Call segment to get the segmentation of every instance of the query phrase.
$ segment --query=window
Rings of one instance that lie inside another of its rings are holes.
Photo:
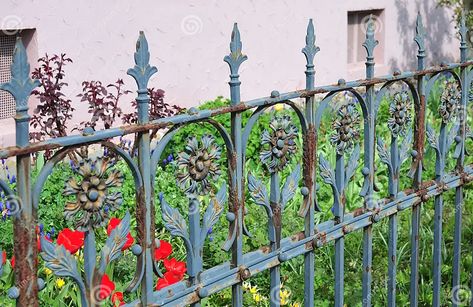
[[[0,83],[4,83],[10,81],[11,77],[10,68],[12,61],[12,57],[15,43],[17,35],[11,35],[3,33],[3,31],[0,31]],[[3,119],[9,118],[15,114],[15,102],[13,96],[7,92],[2,90],[0,93],[0,120]]]
[[[361,64],[365,62],[366,58],[366,53],[365,49],[362,45],[366,37],[366,26],[371,14],[375,24],[375,38],[380,42],[374,51],[375,63],[384,63],[384,10],[369,10],[367,11],[354,11],[348,12],[347,46],[347,64]]]

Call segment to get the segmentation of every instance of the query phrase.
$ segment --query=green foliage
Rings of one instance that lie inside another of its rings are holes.
[[[461,17],[463,12],[465,13],[466,25],[470,29],[473,25],[473,3],[468,0],[437,0],[437,5],[449,8],[454,12],[452,18],[459,26],[461,22]]]
[[[184,260],[186,256],[182,240],[171,237],[164,227],[158,194],[162,193],[169,204],[178,209],[184,218],[188,217],[188,199],[176,183],[177,162],[159,165],[154,184],[156,237],[172,243],[175,257],[179,260]],[[39,218],[46,230],[54,226],[56,230],[72,226],[65,222],[62,213],[66,199],[62,194],[65,180],[73,174],[68,163],[59,163],[45,184],[40,197]],[[387,299],[386,289],[387,285],[389,226],[388,220],[383,220],[373,226],[373,304],[379,306],[386,305]],[[346,236],[345,245],[345,301],[351,306],[361,306],[363,234],[361,230]],[[431,270],[434,208],[432,200],[422,205],[419,291],[421,305],[432,305],[432,274]],[[398,239],[397,302],[400,306],[409,305],[410,269],[410,237],[411,217],[410,209],[398,214]],[[316,250],[315,269],[316,306],[332,306],[334,293],[334,248],[332,243]],[[297,126],[297,117],[291,109],[273,109],[262,114],[252,130],[246,148],[246,169],[269,187],[269,174],[258,158],[262,148],[260,136],[275,112],[291,116]],[[454,191],[444,194],[445,205],[444,216],[442,281],[443,285],[443,303],[447,304],[451,289],[453,251],[454,216],[455,212]],[[252,251],[268,244],[266,213],[262,207],[255,204],[246,190],[246,208],[245,223],[253,237],[244,237],[244,252]],[[46,289],[40,292],[41,303],[50,306],[78,306],[78,290],[70,280],[65,279],[65,285],[60,288],[56,285],[57,278],[46,273],[40,260],[40,276],[46,280]],[[209,268],[230,260],[230,254],[220,249],[228,235],[228,224],[224,213],[212,230],[204,245],[204,269]],[[289,303],[303,303],[303,288],[304,272],[303,257],[299,256],[281,265],[283,287],[290,292]],[[191,124],[180,129],[165,149],[162,157],[175,156],[183,150],[188,136],[200,137],[205,134],[214,135],[219,146],[224,149],[224,143],[215,128],[208,124]],[[472,263],[471,244],[473,240],[473,202],[466,201],[463,210],[462,247],[462,284],[468,284]],[[298,190],[285,207],[283,215],[283,238],[304,230],[304,219],[298,216],[298,211],[303,199]],[[251,276],[250,285],[257,287],[258,301],[250,290],[244,290],[244,306],[268,306],[269,288],[269,271]],[[118,291],[123,290],[132,279],[135,269],[135,257],[128,251],[107,273],[114,278]],[[123,205],[114,215],[122,218],[127,210],[133,215],[135,211],[135,189],[132,174],[124,162],[120,161],[115,165],[124,175],[124,183],[121,189],[124,200]],[[319,133],[317,148],[334,165],[334,150],[328,140],[332,131],[333,112],[324,114]],[[332,219],[331,206],[333,202],[332,192],[329,186],[318,180],[317,200],[322,209],[315,217],[317,224]],[[363,159],[361,155],[360,164],[347,190],[347,212],[363,206],[362,199],[358,194],[363,183],[360,170]],[[390,95],[382,99],[377,121],[377,136],[382,136],[386,143],[390,142],[389,132],[386,125]],[[428,120],[437,131],[440,123],[434,115],[438,108],[441,86],[436,86],[429,98],[427,115]],[[226,289],[203,300],[202,306],[223,306],[231,304],[231,289]],[[10,258],[13,247],[11,219],[0,224],[0,239]],[[387,197],[387,170],[376,155],[377,181],[380,197]],[[0,280],[0,301],[10,303],[6,298],[6,292],[12,285],[12,274],[8,263]],[[302,141],[300,137],[296,142],[298,151],[281,174],[281,185],[301,159]],[[411,164],[409,159],[401,168],[401,190],[411,186],[411,179],[406,176]],[[211,109],[229,105],[229,100],[219,97],[215,100],[203,104],[200,109]],[[226,158],[220,160],[222,175],[218,182],[213,183],[215,191],[224,179],[228,181],[226,171]],[[230,132],[230,114],[216,116],[216,120]],[[424,175],[425,181],[434,177],[434,162],[428,162]],[[201,196],[201,216],[210,202],[209,196]],[[105,231],[97,231],[98,250],[106,238]],[[252,112],[242,112],[243,124],[247,123]],[[465,199],[473,198],[473,189],[466,187]],[[435,161],[434,153],[428,149],[426,160]],[[454,160],[450,156],[447,168],[450,172],[454,167]],[[134,294],[125,294],[125,300],[129,302],[138,296]],[[38,166],[33,173],[34,180],[43,161],[37,159]],[[136,221],[132,219],[132,235],[136,238]],[[473,143],[469,142],[466,149],[472,151]]]

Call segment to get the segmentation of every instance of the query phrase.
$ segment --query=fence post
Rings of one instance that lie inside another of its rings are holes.
[[[243,166],[244,168],[242,141],[242,122],[241,113],[232,112],[231,117],[231,134],[236,154],[235,161],[235,167],[232,171],[232,178],[233,176],[230,198],[231,206],[236,217],[235,221],[236,227],[232,230],[237,232],[232,247],[232,256],[231,263],[232,267],[238,267],[242,264],[243,260],[242,231],[243,232],[244,189],[244,185]],[[227,62],[230,68],[230,83],[231,105],[233,106],[240,103],[240,94],[239,67],[248,57],[241,53],[242,45],[240,38],[240,34],[236,23],[235,22],[232,33],[230,47],[230,54],[224,57],[224,61]],[[232,306],[243,306],[243,295],[241,282],[232,286]]]
[[[459,306],[459,301],[456,295],[461,285],[460,273],[461,269],[461,240],[463,199],[463,186],[457,186],[455,193],[455,218],[454,241],[453,269],[452,288],[452,306]],[[457,137],[457,148],[459,149],[456,168],[459,173],[464,173],[465,144],[466,138],[467,110],[468,96],[470,89],[470,80],[468,80],[467,71],[467,67],[461,67],[460,75],[461,79],[461,97],[460,120],[460,128]],[[460,59],[461,63],[466,62],[467,52],[467,36],[468,30],[465,23],[465,17],[462,13],[461,24],[459,29],[460,39]],[[473,305],[473,298],[470,305]]]
[[[419,98],[419,105],[415,106],[414,140],[413,161],[413,167],[412,171],[414,172],[413,187],[416,191],[422,188],[422,178],[423,162],[425,135],[425,92],[424,75],[419,75],[417,82],[417,87]],[[421,205],[424,200],[423,198],[419,203],[414,205],[412,210],[411,253],[410,300],[410,306],[418,306],[418,286],[419,264],[419,231],[420,223]],[[418,13],[416,24],[416,34],[414,39],[418,46],[417,61],[417,69],[422,71],[425,67],[425,47],[424,42],[425,32],[420,13]]]
[[[139,242],[143,249],[141,257],[145,264],[144,266],[145,270],[143,279],[141,283],[141,303],[146,306],[154,290],[153,283],[154,272],[153,267],[154,227],[154,209],[152,196],[151,176],[155,175],[149,173],[150,167],[150,135],[148,131],[138,133],[137,139],[138,145],[138,164],[143,178],[143,191],[136,191],[139,201],[137,205],[136,213]],[[148,44],[143,32],[140,33],[136,46],[136,51],[134,55],[135,62],[135,66],[127,71],[127,74],[134,78],[138,87],[137,91],[138,95],[136,99],[137,103],[138,121],[139,124],[146,124],[149,120],[149,106],[148,83],[151,76],[157,72],[157,68],[149,64],[150,55],[148,49]]]
[[[14,219],[14,253],[16,264],[14,269],[16,287],[9,289],[9,297],[17,299],[17,306],[38,306],[37,261],[37,248],[35,227],[37,223],[37,213],[35,209],[32,205],[31,197],[30,174],[31,161],[30,154],[25,154],[16,156],[17,182],[18,199],[12,200],[10,211]],[[15,46],[11,68],[12,81],[0,85],[0,89],[7,91],[14,97],[16,104],[15,126],[16,132],[16,146],[21,148],[29,145],[29,130],[28,99],[33,89],[38,86],[39,80],[32,80],[29,76],[30,70],[30,66],[28,62],[25,48],[20,37],[18,37]]]
[[[304,137],[304,156],[303,160],[304,186],[310,190],[304,198],[304,203],[303,210],[299,214],[305,217],[304,233],[306,238],[314,235],[315,227],[314,215],[315,213],[316,191],[315,187],[316,181],[315,175],[317,136],[315,126],[315,101],[314,96],[306,98],[306,117],[308,125],[307,133]],[[315,44],[315,39],[314,28],[312,19],[310,19],[307,29],[306,40],[306,45],[302,51],[306,58],[306,90],[312,90],[315,86],[315,73],[313,60],[315,55],[320,49]],[[305,270],[304,279],[304,307],[310,307],[314,306],[314,282],[315,260],[315,251],[313,249],[304,254],[304,266]]]
[[[365,180],[361,195],[364,197],[365,209],[372,212],[376,209],[377,203],[375,199],[374,188],[374,165],[375,131],[375,119],[376,113],[374,85],[368,85],[366,89],[366,105],[368,113],[368,118],[364,118],[364,167],[362,171]],[[372,261],[372,224],[363,229],[363,258],[362,303],[363,306],[371,306]],[[375,29],[375,23],[370,15],[366,28],[366,39],[363,45],[367,53],[365,65],[366,65],[366,79],[372,79],[374,76],[374,48],[378,45],[378,41],[374,39]],[[372,216],[372,220],[376,220],[376,216]]]

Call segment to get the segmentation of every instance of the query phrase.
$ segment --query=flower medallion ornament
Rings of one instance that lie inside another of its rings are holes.
[[[122,195],[120,191],[113,192],[109,190],[114,187],[120,187],[123,182],[123,176],[118,170],[110,170],[110,163],[108,159],[98,158],[94,160],[86,159],[80,162],[80,166],[73,171],[83,179],[79,182],[76,178],[72,177],[68,180],[63,195],[76,195],[76,201],[66,203],[64,215],[66,219],[74,221],[77,229],[83,231],[104,226],[108,223],[109,217],[109,213],[116,210],[122,203]]]
[[[393,137],[405,136],[407,128],[411,121],[410,107],[410,100],[409,96],[407,92],[403,91],[394,95],[389,107],[390,118],[388,120],[388,126],[392,133]]]
[[[460,105],[461,93],[457,84],[455,81],[447,81],[444,89],[441,96],[439,108],[438,110],[441,117],[443,123],[446,123],[453,118],[456,114]]]
[[[213,137],[209,135],[203,135],[200,142],[194,137],[189,138],[185,151],[178,154],[177,162],[179,167],[179,171],[177,175],[177,181],[179,186],[188,194],[198,194],[203,195],[209,193],[211,189],[210,178],[217,179],[220,174],[220,170],[217,162],[220,158],[221,154],[220,148],[216,145]]]
[[[334,121],[332,126],[335,132],[330,138],[331,143],[336,147],[337,154],[341,155],[352,148],[355,142],[360,136],[359,132],[360,116],[353,102],[350,102],[340,107],[338,111],[338,119]]]
[[[261,137],[262,144],[267,148],[261,152],[260,157],[261,161],[266,165],[271,173],[274,173],[283,169],[287,162],[291,154],[294,154],[296,150],[295,140],[298,134],[298,128],[294,125],[292,123],[291,117],[287,116],[280,117],[275,117],[271,119],[270,126],[271,132],[264,130]]]

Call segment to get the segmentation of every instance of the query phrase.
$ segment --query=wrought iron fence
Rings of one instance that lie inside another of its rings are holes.
[[[84,130],[82,135],[67,136],[36,143],[29,143],[28,97],[38,82],[29,78],[29,66],[21,39],[17,40],[12,67],[12,80],[0,87],[14,96],[16,103],[16,146],[0,149],[0,158],[16,157],[17,177],[17,193],[12,192],[7,183],[0,181],[0,187],[10,199],[14,219],[15,273],[16,285],[8,293],[21,306],[38,306],[38,294],[45,282],[37,277],[37,247],[35,228],[40,194],[46,180],[57,163],[82,146],[100,144],[125,161],[133,175],[136,192],[136,214],[138,241],[132,250],[137,259],[136,275],[127,290],[139,292],[140,299],[128,305],[180,306],[190,304],[198,307],[202,299],[231,286],[233,306],[242,306],[242,282],[263,271],[269,271],[272,294],[271,307],[280,305],[281,263],[296,257],[304,257],[304,306],[314,306],[314,284],[315,256],[319,248],[334,241],[335,306],[344,306],[344,242],[348,233],[363,231],[363,262],[362,293],[364,306],[372,305],[373,228],[380,219],[389,219],[388,306],[396,305],[396,281],[398,212],[412,209],[410,302],[412,306],[418,306],[419,232],[422,204],[431,198],[435,199],[433,275],[433,303],[440,306],[443,193],[455,189],[455,220],[453,273],[452,288],[460,287],[461,232],[464,185],[473,179],[473,166],[465,164],[465,142],[472,136],[467,124],[467,104],[473,70],[473,62],[467,61],[466,27],[463,21],[460,29],[460,62],[425,68],[424,27],[418,14],[414,40],[418,47],[416,72],[399,72],[378,78],[374,77],[374,50],[377,44],[373,22],[369,20],[366,30],[366,79],[352,82],[341,80],[335,85],[315,87],[314,57],[318,51],[312,20],[308,23],[305,47],[301,50],[306,59],[306,89],[283,93],[272,91],[271,96],[243,102],[240,98],[239,66],[248,58],[243,54],[239,30],[235,23],[231,37],[230,54],[223,59],[229,65],[231,106],[199,111],[193,108],[186,114],[150,121],[148,117],[149,99],[147,89],[148,81],[158,70],[149,63],[150,56],[147,41],[143,33],[139,36],[134,57],[135,66],[127,71],[137,84],[137,107],[139,123],[100,131]],[[65,193],[76,196],[77,201],[65,205],[65,216],[85,232],[84,267],[79,268],[75,258],[62,247],[41,238],[41,257],[54,274],[72,278],[79,288],[83,307],[98,305],[97,287],[109,263],[119,258],[130,228],[130,214],[126,216],[109,237],[98,258],[94,230],[102,226],[121,203],[120,193],[110,191],[124,181],[118,171],[108,171],[109,160],[98,158],[80,161],[78,178],[68,181]],[[160,195],[160,203],[155,203],[154,183],[162,153],[168,143],[183,126],[204,121],[216,128],[218,135],[190,139],[185,152],[178,157],[182,173],[176,178],[189,197],[189,222],[185,221],[181,213],[166,202],[166,195]],[[293,168],[282,186],[280,173],[297,149],[295,140],[300,133],[289,118],[275,117],[260,139],[265,148],[260,157],[270,174],[269,193],[264,179],[255,177],[245,169],[245,151],[252,128],[264,111],[277,104],[285,104],[294,111],[300,123],[303,142],[303,157],[300,165]],[[155,210],[161,212],[167,231],[183,240],[187,253],[188,279],[158,291],[154,290],[154,277],[159,273],[152,254],[155,247]],[[269,246],[243,254],[243,236],[248,235],[244,220],[248,202],[244,198],[246,188],[254,203],[263,207],[267,215]],[[228,222],[228,238],[222,248],[231,254],[231,261],[208,269],[203,268],[203,247],[208,231],[224,213]],[[333,166],[324,154],[317,155],[322,114],[331,107],[333,98],[340,92],[347,92],[355,98],[352,102],[338,106],[333,118],[332,133],[329,139],[336,151],[336,162]],[[283,238],[281,232],[284,207],[296,193],[304,195],[299,214],[304,221],[304,229],[294,229],[293,236]],[[436,117],[440,119],[439,134],[426,119],[426,102],[434,83],[447,74],[451,77],[444,89]],[[407,90],[399,90],[390,101],[388,125],[390,133],[390,144],[376,133],[377,119],[381,99],[393,84],[404,84]],[[314,217],[320,209],[316,200],[317,177],[332,188],[333,196],[333,219],[316,224]],[[345,208],[347,186],[359,168],[363,177],[361,195],[364,200],[362,208],[349,213]],[[224,140],[229,179],[214,194],[209,184],[219,172],[217,162],[222,153],[214,141],[218,137]],[[44,150],[53,150],[54,154],[42,168],[34,183],[31,179],[31,155]],[[137,159],[109,140],[115,137],[136,134],[138,152]],[[389,191],[377,191],[375,158],[388,168]],[[424,178],[423,173],[426,144],[436,153],[435,178]],[[411,160],[412,187],[400,189],[401,163]],[[165,133],[154,149],[150,149],[150,130],[163,129]],[[213,194],[201,219],[198,194]],[[231,128],[228,132],[214,117],[223,114],[231,114]],[[445,167],[451,146],[456,166],[450,173]],[[242,111],[253,111],[246,125],[242,126]],[[293,100],[305,99],[302,106]]]

